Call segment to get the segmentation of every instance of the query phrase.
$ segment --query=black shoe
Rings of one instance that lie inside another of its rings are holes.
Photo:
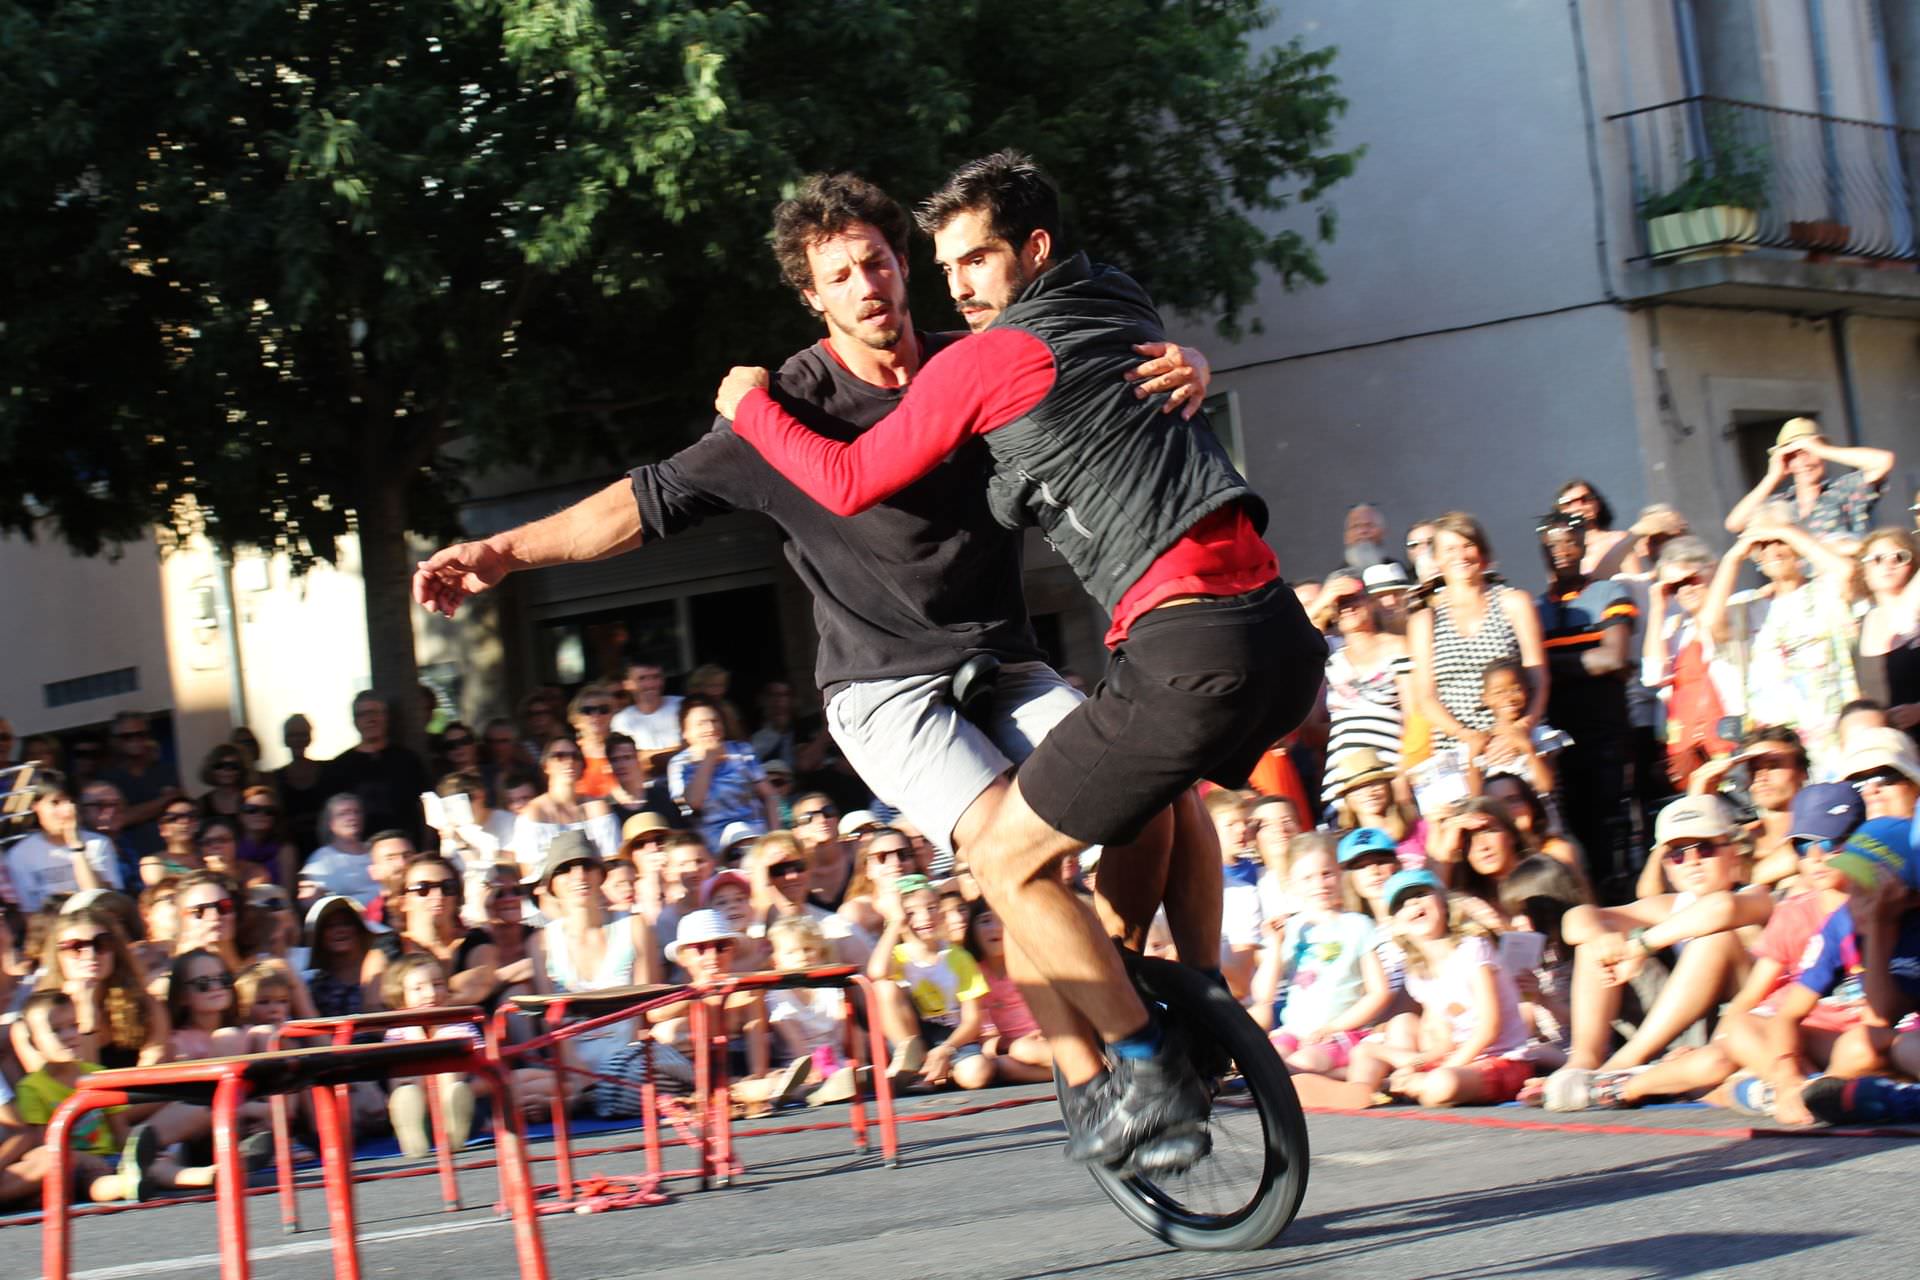
[[[1205,1126],[1190,1126],[1153,1136],[1136,1147],[1118,1171],[1127,1176],[1163,1177],[1185,1173],[1211,1152],[1211,1133]]]
[[[1116,1168],[1125,1165],[1136,1149],[1152,1138],[1204,1127],[1210,1108],[1210,1091],[1194,1069],[1182,1032],[1168,1026],[1157,1054],[1145,1059],[1119,1059],[1105,1088],[1089,1088],[1083,1100],[1087,1110],[1082,1124],[1071,1129],[1067,1157],[1080,1163],[1096,1161]]]

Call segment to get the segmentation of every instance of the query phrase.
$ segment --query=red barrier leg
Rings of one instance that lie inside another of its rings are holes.
[[[290,1121],[289,1114],[290,1101],[286,1095],[276,1094],[270,1098],[271,1121],[276,1163],[276,1180],[283,1232],[294,1233],[300,1230],[297,1196],[291,1151]]]
[[[898,1139],[891,1084],[886,1068],[889,1061],[882,1023],[879,995],[871,981],[861,974],[853,980],[864,995],[868,1018],[873,1087],[881,1134],[884,1161],[890,1167],[898,1167]]]
[[[657,1062],[654,1056],[651,1031],[642,1031],[647,1070],[641,1091],[643,1126],[643,1142],[648,1176],[657,1180],[662,1176],[663,1168],[659,1122],[659,1092],[656,1081]]]
[[[865,1151],[869,1145],[865,1107],[859,1082],[859,1072],[863,1055],[859,1049],[858,1029],[852,1015],[849,1001],[843,1019],[843,1046],[847,1067],[853,1074],[853,1090],[849,1105],[849,1116],[853,1142],[857,1151]]]
[[[454,1165],[453,1153],[445,1126],[444,1103],[441,1094],[441,1080],[455,1077],[430,1076],[421,1078],[420,1082],[426,1090],[432,1133],[439,1169],[439,1176],[445,1209],[449,1212],[458,1212],[462,1207]]]
[[[713,1162],[719,1187],[731,1186],[733,1176],[738,1170],[732,1154],[732,1113],[730,1082],[730,1057],[726,1035],[727,1023],[723,996],[717,1008],[712,1011],[712,1049],[710,1056],[712,1079],[708,1100],[715,1152]]]
[[[45,1140],[49,1150],[49,1164],[43,1187],[43,1268],[45,1280],[68,1280],[71,1262],[71,1200],[74,1172],[70,1149],[70,1130],[77,1119],[100,1105],[93,1097],[77,1093],[58,1106],[45,1131]]]
[[[321,1086],[312,1090],[316,1129],[322,1146],[323,1179],[332,1233],[332,1250],[336,1280],[360,1280],[351,1172],[352,1150],[350,1141],[343,1140],[343,1128],[349,1121],[333,1087]]]
[[[711,1106],[712,1056],[708,1009],[704,999],[696,998],[689,1003],[689,1037],[695,1049],[694,1074],[694,1095],[696,1104],[692,1109],[698,1142],[698,1167],[701,1190],[709,1189],[713,1172],[712,1148],[713,1142]]]
[[[238,1120],[239,1107],[248,1095],[245,1083],[235,1075],[221,1080],[215,1090],[212,1107],[213,1140],[216,1175],[216,1206],[223,1280],[248,1280],[249,1271],[246,1205],[247,1174],[239,1149]]]
[[[556,1159],[557,1197],[563,1203],[573,1200],[575,1189],[572,1167],[567,1095],[568,1073],[568,1048],[565,1040],[553,1044],[555,1079],[555,1087],[551,1110]],[[559,1021],[552,1018],[549,1027],[550,1031],[558,1029]]]
[[[516,1250],[521,1280],[548,1280],[548,1271],[532,1188],[532,1176],[526,1160],[526,1149],[514,1118],[518,1114],[508,1069],[487,1061],[481,1069],[490,1084],[494,1100],[494,1125],[503,1198],[513,1218]]]

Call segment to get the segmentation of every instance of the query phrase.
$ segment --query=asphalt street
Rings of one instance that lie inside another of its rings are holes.
[[[904,1163],[894,1170],[850,1151],[844,1131],[751,1138],[741,1145],[750,1170],[733,1188],[700,1192],[681,1182],[667,1205],[543,1221],[554,1278],[672,1276],[679,1280],[881,1275],[892,1280],[1036,1280],[1040,1277],[1209,1280],[1258,1275],[1408,1278],[1504,1277],[1911,1276],[1914,1227],[1904,1200],[1920,1167],[1920,1143],[1896,1139],[1745,1135],[1715,1115],[1654,1111],[1585,1118],[1671,1132],[1501,1128],[1384,1115],[1311,1117],[1313,1173],[1301,1216],[1275,1246],[1254,1254],[1179,1253],[1138,1232],[1105,1202],[1086,1175],[1063,1162],[1053,1107],[1043,1103],[903,1126]],[[421,1280],[514,1274],[510,1230],[485,1207],[440,1213],[432,1177],[364,1183],[358,1193],[364,1274]],[[212,1206],[181,1204],[86,1219],[76,1225],[75,1275],[82,1280],[217,1275]],[[255,1277],[321,1280],[332,1273],[323,1230],[283,1236],[271,1197],[251,1200]],[[0,1276],[38,1275],[38,1227],[0,1226]],[[490,1206],[494,1189],[491,1170],[462,1175],[468,1204]],[[586,1172],[635,1172],[640,1157],[628,1154],[586,1160]],[[1540,1118],[1510,1110],[1448,1116],[1501,1123]],[[310,1227],[326,1221],[318,1190],[302,1200]],[[955,1105],[950,1099],[915,1101],[910,1111]],[[413,1167],[396,1160],[359,1169]]]

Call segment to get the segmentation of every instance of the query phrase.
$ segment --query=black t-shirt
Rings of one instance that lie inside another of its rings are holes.
[[[1550,587],[1535,598],[1549,660],[1550,676],[1547,721],[1570,734],[1576,746],[1597,746],[1596,736],[1623,733],[1628,724],[1624,671],[1605,675],[1589,674],[1580,657],[1599,645],[1609,627],[1631,628],[1638,613],[1626,588],[1616,581],[1606,579],[1587,582],[1577,593],[1561,596]]]
[[[712,515],[735,509],[764,512],[787,534],[786,555],[812,594],[819,641],[815,680],[827,697],[847,682],[937,673],[952,669],[976,653],[989,652],[1006,661],[1043,661],[1022,596],[1021,532],[999,526],[987,507],[988,460],[983,445],[971,442],[930,474],[865,512],[843,519],[820,506],[776,471],[722,419],[706,436],[671,458],[630,473],[646,541],[677,533]],[[791,357],[775,376],[774,397],[812,430],[847,442],[894,410],[906,390],[876,387],[851,375],[821,342]],[[952,338],[922,334],[923,348],[930,356]]]
[[[419,848],[422,839],[423,817],[418,796],[429,787],[426,771],[419,757],[405,747],[391,743],[376,753],[350,749],[321,766],[321,788],[327,797],[350,791],[359,797],[364,811],[363,833],[368,836],[389,828],[405,831]]]

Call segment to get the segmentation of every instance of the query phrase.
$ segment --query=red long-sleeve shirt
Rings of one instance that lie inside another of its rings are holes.
[[[862,512],[930,472],[968,440],[1020,419],[1053,388],[1056,373],[1051,351],[1039,338],[1018,329],[992,329],[954,343],[920,370],[896,410],[849,444],[819,436],[785,411],[764,389],[749,393],[738,405],[733,428],[804,492],[840,516]],[[1237,595],[1267,583],[1278,576],[1277,561],[1237,503],[1202,519],[1160,557],[1122,595],[1105,642],[1112,646],[1123,641],[1134,620],[1161,602],[1179,595]]]

